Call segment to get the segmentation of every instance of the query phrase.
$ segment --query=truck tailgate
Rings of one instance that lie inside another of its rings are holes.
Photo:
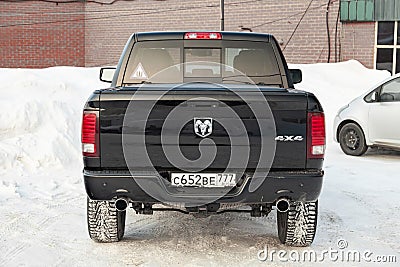
[[[257,120],[248,105],[233,93],[229,91],[207,90],[180,90],[176,91],[170,91],[157,101],[148,118],[145,128],[145,136],[146,148],[152,164],[158,170],[175,170],[180,167],[189,168],[195,166],[174,166],[165,156],[161,143],[161,130],[165,136],[176,135],[176,129],[162,128],[167,116],[178,105],[184,103],[183,110],[200,118],[217,118],[219,113],[226,114],[224,109],[231,108],[242,120],[246,130],[250,147],[250,155],[246,169],[255,169],[259,163],[260,153],[260,144],[261,136]],[[272,136],[273,140],[278,136],[301,136],[296,140],[281,138],[276,141],[275,157],[271,168],[275,170],[290,169],[305,169],[306,165],[307,115],[307,93],[292,92],[280,89],[262,91],[262,95],[267,100],[274,118],[271,118],[266,111],[262,119],[268,123],[271,127],[275,126],[276,136]],[[100,99],[100,133],[101,167],[105,169],[128,169],[123,153],[134,153],[136,144],[131,142],[123,149],[122,133],[129,135],[143,135],[143,131],[123,125],[125,113],[135,90],[120,90],[118,91],[102,91]],[[212,133],[206,137],[212,139],[217,149],[215,158],[207,169],[226,169],[232,150],[232,146],[241,144],[232,144],[226,129],[214,119]],[[177,121],[177,125],[182,125],[179,136],[179,147],[183,155],[188,159],[195,160],[200,156],[199,143],[205,139],[194,132],[194,120],[190,120],[185,123]],[[147,101],[154,102],[153,96],[157,95],[150,91],[140,100],[135,100],[134,104],[138,111],[141,105],[145,106]],[[128,165],[132,168],[145,169],[152,166],[143,166],[143,162],[139,159]],[[216,100],[189,100],[196,97],[208,97]],[[174,145],[163,141],[163,146]],[[260,105],[265,103],[265,99],[260,99]],[[168,120],[180,120],[173,117]],[[139,157],[144,156],[139,154],[133,157]]]

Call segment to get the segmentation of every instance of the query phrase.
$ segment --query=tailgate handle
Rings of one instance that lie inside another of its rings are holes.
[[[211,103],[213,104],[207,103],[190,103],[188,106],[200,108],[215,108],[219,106],[219,104],[217,103]]]
[[[197,104],[193,106],[197,107],[216,107],[216,105],[214,104]]]

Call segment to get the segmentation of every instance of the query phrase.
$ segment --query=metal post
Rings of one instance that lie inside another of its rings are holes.
[[[220,29],[222,31],[224,31],[224,0],[220,0],[220,6],[221,14]]]

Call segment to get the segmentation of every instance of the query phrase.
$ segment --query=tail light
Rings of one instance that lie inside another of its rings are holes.
[[[98,123],[97,114],[92,112],[86,112],[86,110],[83,114],[82,127],[81,137],[82,147],[82,152],[84,156],[95,157],[99,155],[99,144]]]
[[[185,34],[184,39],[222,39],[221,33],[213,32],[189,32]]]
[[[325,143],[326,139],[325,132],[325,120],[324,113],[308,113],[308,141],[307,139],[308,158],[323,158],[325,153]]]

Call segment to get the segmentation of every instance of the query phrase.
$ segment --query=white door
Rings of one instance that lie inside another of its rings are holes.
[[[368,127],[369,127],[369,138],[373,143],[392,146],[400,147],[400,76],[382,85],[377,102],[370,103]]]

